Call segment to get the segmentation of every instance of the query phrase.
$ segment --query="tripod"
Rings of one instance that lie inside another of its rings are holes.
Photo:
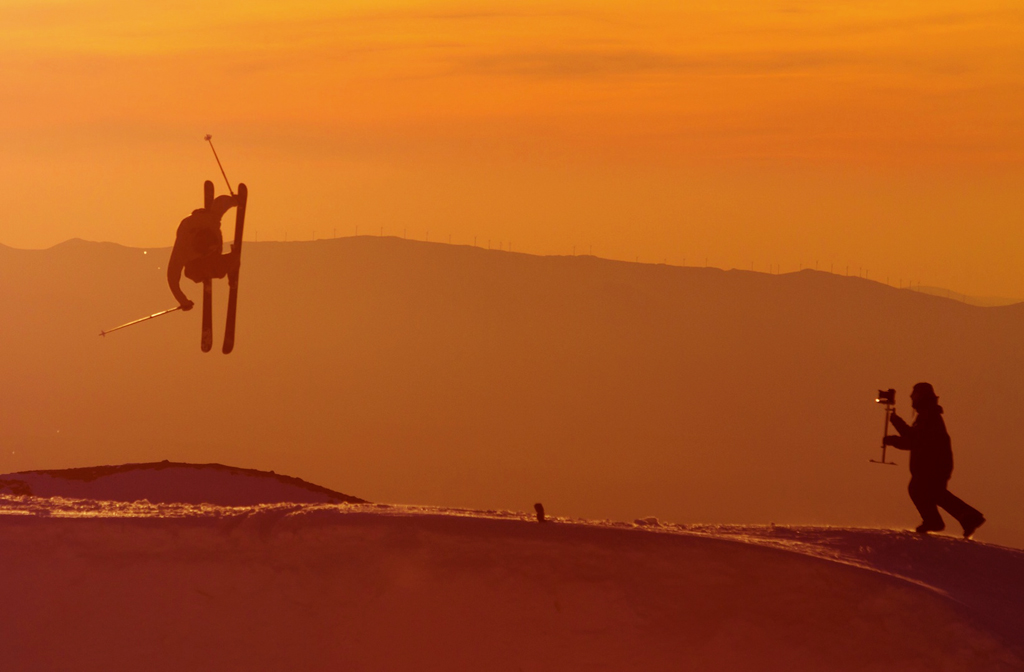
[[[896,466],[896,462],[886,461],[886,445],[885,440],[888,436],[888,432],[890,421],[890,417],[894,410],[895,404],[892,395],[885,397],[881,396],[875,400],[878,403],[884,403],[885,407],[885,420],[883,436],[881,446],[881,460],[868,459],[870,462],[880,464]]]

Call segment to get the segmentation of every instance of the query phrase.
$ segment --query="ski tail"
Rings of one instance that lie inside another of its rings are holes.
[[[212,348],[213,339],[212,320],[212,280],[204,280],[203,285],[202,327],[201,348],[203,352],[209,352]]]

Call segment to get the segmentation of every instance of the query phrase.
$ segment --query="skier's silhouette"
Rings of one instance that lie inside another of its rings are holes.
[[[223,278],[231,271],[237,270],[239,262],[238,254],[234,251],[222,255],[223,239],[221,228],[221,219],[226,212],[237,204],[237,196],[222,195],[215,198],[207,208],[196,209],[180,223],[167,268],[167,278],[172,293],[184,311],[190,310],[194,305],[180,288],[180,278],[183,270],[186,277],[198,283],[202,283],[217,278]]]
[[[893,411],[890,420],[900,435],[885,437],[885,444],[904,450],[909,450],[911,479],[908,489],[911,498],[922,517],[922,523],[917,528],[917,532],[924,533],[943,530],[945,526],[937,507],[942,507],[962,525],[964,538],[968,538],[985,520],[983,515],[948,491],[947,484],[953,469],[953,460],[950,439],[942,417],[943,410],[930,384],[923,382],[915,385],[911,394],[912,408],[918,413],[912,425],[908,424]]]

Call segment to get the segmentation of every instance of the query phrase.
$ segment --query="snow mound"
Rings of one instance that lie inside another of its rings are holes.
[[[29,471],[0,475],[0,493],[127,502],[146,500],[153,503],[172,503],[211,504],[223,506],[251,506],[259,504],[287,502],[308,503],[360,503],[365,501],[296,478],[257,470],[232,467],[214,463],[206,464],[175,463],[166,460],[161,462],[53,470]]]
[[[1024,553],[984,544],[918,537],[899,532],[821,528],[734,528],[552,520],[539,525],[528,512],[454,510],[367,504],[267,504],[251,507],[113,502],[0,495],[0,595],[5,667],[21,670],[513,670],[706,670],[710,671],[1021,670],[1024,602],[1018,599],[1024,580]],[[995,617],[1017,628],[1016,640],[987,627]]]

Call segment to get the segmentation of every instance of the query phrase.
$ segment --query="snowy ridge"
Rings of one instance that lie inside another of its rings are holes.
[[[165,461],[159,462],[51,470],[29,471],[0,475],[0,493],[127,502],[142,500],[157,503],[180,503],[243,506],[280,502],[329,503],[361,503],[365,501],[297,478],[259,470],[234,467],[213,463],[207,465]]]
[[[528,513],[376,504],[275,503],[247,507],[117,502],[0,495],[0,599],[18,608],[0,613],[0,631],[10,635],[4,656],[18,670],[55,669],[71,654],[80,670],[178,669],[517,670],[629,669],[662,670],[1021,670],[1024,552],[989,545],[882,530],[673,525],[646,518],[633,523],[560,519],[541,525]]]

